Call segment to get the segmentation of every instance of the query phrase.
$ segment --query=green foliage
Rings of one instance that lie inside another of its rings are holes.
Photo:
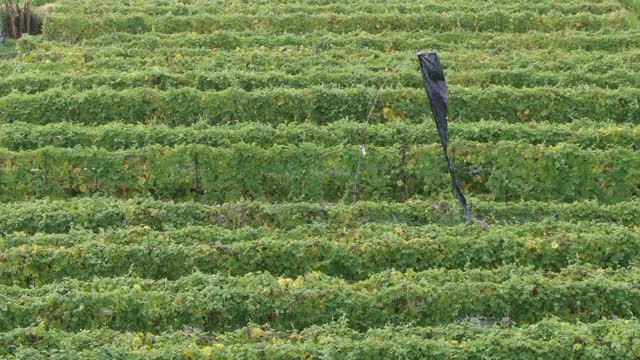
[[[46,18],[44,37],[27,36],[3,51],[0,69],[0,357],[10,359],[283,359],[287,358],[404,359],[623,359],[639,357],[640,268],[640,155],[638,151],[640,108],[640,40],[636,0],[501,1],[491,0],[405,2],[400,0],[257,0],[253,1],[167,0],[121,1],[62,0],[37,10]],[[450,154],[474,214],[491,225],[491,232],[467,223],[453,195],[415,60],[415,50],[438,50],[450,85]],[[381,84],[385,87],[368,120],[372,102]],[[351,203],[356,186],[363,201]]]
[[[39,73],[18,74],[0,80],[0,95],[7,95],[12,92],[31,94],[54,88],[61,88],[85,91],[104,86],[117,90],[139,87],[147,87],[162,90],[184,87],[186,92],[214,90],[220,91],[229,88],[237,88],[247,91],[274,87],[303,88],[327,84],[331,87],[346,88],[359,85],[374,87],[387,81],[387,88],[403,87],[420,88],[422,81],[414,69],[405,69],[392,74],[388,72],[364,70],[360,67],[342,66],[338,68],[312,68],[303,74],[290,74],[285,71],[273,70],[250,72],[239,70],[215,72],[193,71],[177,73],[168,70],[137,71],[126,73],[119,71],[107,71],[86,75],[70,73],[66,75]],[[597,74],[574,70],[564,72],[542,71],[527,68],[511,70],[503,69],[474,70],[455,72],[448,78],[451,83],[463,86],[483,86],[500,85],[518,88],[529,87],[590,85],[608,88],[630,87],[640,81],[640,73],[632,69],[615,69],[604,74]]]
[[[352,197],[358,152],[355,146],[320,147],[312,144],[303,144],[297,147],[277,145],[267,148],[240,143],[221,148],[215,148],[198,145],[180,145],[173,147],[154,146],[133,150],[111,152],[101,149],[66,149],[49,147],[23,152],[0,151],[0,168],[3,174],[0,180],[0,201],[12,201],[46,197],[61,198],[97,194],[122,197],[151,196],[161,199],[188,200],[196,199],[210,203],[220,203],[245,199],[274,202],[291,201],[349,201]],[[474,194],[488,194],[501,201],[525,200],[562,201],[568,202],[594,198],[611,203],[638,196],[640,156],[632,150],[617,149],[605,151],[587,150],[566,144],[550,147],[507,142],[493,144],[453,143],[451,148],[463,187]],[[369,147],[363,161],[360,189],[362,200],[404,200],[417,196],[435,197],[450,192],[447,170],[442,161],[439,144],[405,147],[396,146],[381,148]]]
[[[433,0],[424,1],[419,3],[410,3],[394,0],[380,1],[376,2],[357,0],[344,4],[328,1],[282,1],[242,3],[224,3],[214,4],[204,1],[186,1],[175,3],[168,3],[161,1],[149,0],[142,3],[129,3],[119,2],[97,3],[85,0],[81,1],[75,0],[73,2],[60,4],[57,12],[62,13],[82,14],[89,16],[96,13],[123,14],[129,14],[133,13],[157,16],[164,15],[188,16],[213,13],[228,15],[236,14],[251,15],[290,14],[300,13],[327,14],[346,14],[357,12],[376,14],[391,12],[395,14],[417,13],[426,11],[439,12],[449,12],[456,10],[475,11],[479,8],[488,8],[512,12],[523,11],[531,11],[541,14],[553,12],[569,15],[585,12],[596,14],[604,14],[622,10],[624,5],[617,1],[601,1],[597,3],[583,0],[573,0],[560,3],[556,2],[541,2],[519,1],[506,3],[501,1],[482,1],[472,0],[461,3],[440,2]]]
[[[145,86],[165,88],[190,85],[199,88],[224,89],[234,84],[246,90],[279,84],[270,71],[291,77],[280,80],[283,85],[302,86],[323,80],[333,87],[344,87],[350,78],[364,81],[367,76],[389,79],[393,88],[403,83],[418,88],[420,77],[416,64],[407,64],[392,75],[390,70],[413,55],[407,51],[394,51],[355,47],[351,44],[340,46],[306,43],[284,45],[244,49],[232,43],[229,49],[205,48],[188,43],[177,47],[171,45],[174,41],[166,41],[168,46],[159,46],[156,39],[145,44],[78,46],[38,41],[31,38],[19,40],[18,44],[21,54],[20,62],[2,64],[2,68],[19,78],[25,76],[35,84],[44,74],[49,80],[59,84],[58,80],[51,79],[50,73],[64,72],[67,76],[76,75],[80,87],[87,87],[85,78],[94,79],[95,85],[105,82],[118,88],[129,82],[140,84],[140,74],[127,74],[122,80],[108,78],[116,72],[142,72],[150,78],[144,81]],[[637,60],[640,55],[636,50],[617,53],[609,51],[586,52],[582,50],[538,49],[524,50],[512,49],[513,44],[499,45],[500,52],[489,56],[486,48],[475,50],[455,48],[440,53],[446,63],[447,75],[453,79],[475,76],[482,80],[481,71],[491,71],[494,77],[505,72],[504,81],[525,85],[518,75],[522,70],[531,74],[540,73],[529,86],[554,80],[542,80],[554,73],[558,80],[578,81],[581,75],[597,84],[605,84],[609,81],[625,81],[620,71],[625,71],[631,77],[640,70]],[[266,79],[256,78],[255,72],[265,72]],[[27,75],[22,69],[30,70]]]
[[[204,92],[187,88],[163,91],[145,88],[132,88],[120,91],[103,88],[81,92],[55,89],[29,95],[13,93],[0,99],[0,123],[20,121],[41,124],[65,121],[87,124],[103,124],[117,120],[130,123],[140,123],[153,120],[171,125],[188,125],[197,122],[198,114],[206,117],[212,124],[226,124],[240,122],[260,122],[272,124],[295,122],[309,122],[324,124],[343,118],[366,119],[376,90],[372,88],[360,87],[341,89],[311,87],[303,89],[279,88],[247,92],[236,87],[217,92]],[[575,118],[607,119],[618,122],[636,122],[640,117],[640,90],[633,88],[622,88],[611,90],[592,87],[568,88],[516,88],[496,86],[490,88],[450,86],[451,118],[466,121],[481,119],[504,119],[511,122],[542,121],[566,123]],[[387,122],[399,118],[422,120],[426,110],[424,90],[413,88],[397,88],[384,91],[376,105],[372,122]]]
[[[94,234],[85,232],[29,237],[19,234],[4,237],[3,244],[13,246],[0,253],[0,283],[19,285],[30,283],[40,286],[70,277],[83,280],[99,277],[122,276],[140,276],[145,278],[175,280],[188,275],[195,269],[208,273],[239,275],[260,271],[266,271],[286,277],[296,277],[314,271],[350,279],[363,279],[375,273],[391,268],[403,271],[439,268],[453,269],[482,268],[489,269],[501,264],[517,264],[555,272],[575,262],[592,264],[602,268],[633,265],[640,254],[640,235],[624,227],[601,224],[583,223],[576,225],[550,223],[542,226],[499,227],[488,233],[477,227],[454,228],[448,231],[438,228],[408,228],[400,226],[366,227],[350,231],[326,231],[321,227],[293,229],[291,233],[266,236],[270,231],[263,231],[263,237],[257,238],[257,230],[223,231],[218,228],[195,227],[165,232],[154,232],[148,227],[139,227],[115,233]],[[313,234],[322,231],[322,235]]]
[[[86,197],[63,201],[37,200],[0,204],[0,233],[23,232],[29,234],[42,233],[65,233],[77,227],[97,232],[107,229],[131,225],[148,226],[153,229],[164,230],[196,225],[206,226],[216,225],[228,228],[251,226],[263,226],[288,230],[304,224],[324,223],[331,228],[356,227],[372,223],[422,225],[426,224],[447,225],[464,224],[464,219],[455,200],[441,201],[413,201],[404,203],[386,202],[360,202],[350,205],[343,204],[295,203],[269,204],[252,202],[228,203],[217,206],[211,206],[196,202],[177,203],[143,198],[124,200],[109,198],[94,198]],[[537,222],[552,218],[568,221],[599,221],[619,224],[633,227],[640,223],[640,202],[633,200],[607,205],[591,201],[571,203],[539,202],[534,201],[508,203],[473,200],[471,204],[475,214],[493,224]]]
[[[61,359],[90,358],[94,359],[131,358],[220,359],[290,358],[312,357],[387,359],[391,358],[474,359],[489,353],[496,358],[523,359],[556,358],[632,358],[638,355],[639,348],[637,337],[640,325],[634,320],[601,320],[590,324],[570,323],[554,320],[546,320],[535,324],[520,327],[496,326],[489,328],[465,322],[439,327],[387,326],[360,333],[349,328],[341,321],[322,326],[314,326],[301,331],[279,331],[268,326],[252,324],[232,332],[223,333],[191,332],[184,330],[154,334],[127,331],[121,332],[105,329],[72,333],[40,326],[16,329],[0,336],[0,354],[8,358]]]
[[[10,39],[5,39],[3,43],[1,44],[0,45],[0,60],[4,60],[12,58],[17,55],[16,46],[16,44],[14,40]]]
[[[55,14],[46,19],[44,26],[44,32],[48,39],[72,41],[100,36],[105,33],[114,32],[142,33],[152,31],[169,34],[182,32],[211,33],[220,29],[240,31],[249,30],[264,32],[278,32],[299,33],[328,30],[339,33],[359,32],[378,33],[389,30],[396,31],[412,31],[416,29],[436,31],[445,31],[456,30],[525,32],[533,30],[544,31],[554,31],[567,29],[594,30],[613,27],[620,29],[629,29],[629,13],[625,11],[604,15],[594,15],[590,13],[581,13],[573,15],[539,15],[530,11],[514,12],[497,10],[473,11],[472,12],[452,11],[443,14],[436,12],[423,12],[416,14],[373,14],[351,13],[347,15],[322,14],[316,15],[311,14],[257,15],[220,15],[200,14],[189,16],[166,15],[162,16],[151,16],[138,14],[118,15],[106,15],[96,19],[90,19],[85,16]]]
[[[499,55],[501,50],[541,50],[545,49],[618,52],[637,48],[640,43],[637,29],[622,32],[614,29],[603,29],[596,32],[587,32],[579,30],[566,30],[548,33],[535,31],[526,33],[480,32],[465,30],[458,30],[430,33],[428,37],[422,36],[407,36],[407,32],[397,31],[389,31],[379,34],[373,34],[362,32],[343,34],[326,31],[320,31],[313,33],[291,34],[267,34],[250,31],[231,31],[222,29],[214,33],[208,34],[185,33],[175,34],[162,34],[156,33],[132,34],[119,32],[102,34],[98,37],[83,41],[82,46],[104,46],[127,45],[129,50],[137,48],[148,50],[165,47],[172,48],[188,47],[227,50],[242,48],[247,51],[253,48],[260,47],[272,48],[286,46],[301,46],[321,49],[342,48],[349,48],[385,51],[387,56],[392,56],[394,51],[403,51],[411,53],[420,48],[434,48],[447,51],[461,50],[465,52],[482,49],[488,51],[492,51],[491,55]],[[53,44],[48,39],[40,38],[42,44]],[[598,60],[592,57],[592,61]]]
[[[204,127],[199,124],[193,127],[170,127],[162,124],[142,125],[114,123],[98,126],[86,126],[63,122],[41,125],[18,122],[0,126],[0,146],[13,151],[35,149],[50,146],[63,148],[86,147],[96,147],[108,150],[122,150],[157,145],[171,146],[194,144],[222,147],[244,142],[266,148],[276,145],[297,145],[312,143],[321,146],[359,145],[365,135],[370,146],[386,147],[401,144],[420,145],[437,143],[439,140],[432,124],[428,121],[416,124],[397,122],[374,124],[345,120],[321,126],[306,123],[272,126],[261,123],[254,123],[209,127]],[[510,141],[551,146],[567,143],[586,148],[598,149],[637,148],[637,140],[640,136],[640,126],[625,124],[614,124],[605,122],[575,121],[570,124],[536,123],[511,124],[503,121],[480,121],[467,123],[450,123],[449,128],[449,137],[454,144],[459,141],[465,142],[494,143],[502,141]]]
[[[0,286],[0,295],[5,299],[0,315],[4,320],[0,325],[0,332],[37,323],[48,327],[71,331],[102,327],[118,330],[149,332],[182,328],[187,325],[208,331],[226,331],[242,327],[249,322],[266,323],[277,329],[300,329],[313,325],[325,324],[344,316],[349,320],[349,326],[362,330],[391,323],[396,324],[434,325],[452,322],[473,316],[497,319],[508,317],[518,324],[531,324],[552,316],[565,321],[596,321],[604,317],[632,318],[640,309],[640,291],[636,285],[640,278],[637,268],[614,270],[599,269],[589,266],[570,266],[557,273],[537,271],[521,267],[508,266],[490,270],[432,270],[420,272],[383,271],[355,284],[314,271],[294,279],[275,276],[265,273],[253,273],[238,277],[207,275],[197,272],[174,281],[145,279],[132,277],[100,278],[89,281],[67,280],[36,288],[28,289],[12,286]]]

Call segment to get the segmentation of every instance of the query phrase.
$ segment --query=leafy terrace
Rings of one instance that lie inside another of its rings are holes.
[[[640,225],[640,89],[638,6],[634,1],[437,1],[359,0],[342,3],[325,0],[229,1],[125,1],[61,0],[53,4],[34,0],[33,7],[48,6],[41,35],[8,40],[0,49],[0,357],[10,359],[395,358],[619,359],[640,357],[639,289]],[[437,50],[443,61],[451,95],[450,134],[452,159],[475,214],[491,224],[491,232],[466,224],[453,195],[415,60],[394,71],[399,63],[425,49]],[[359,145],[364,142],[367,150],[357,182]],[[374,96],[382,82],[386,86],[368,120]],[[362,201],[353,201],[356,185]]]

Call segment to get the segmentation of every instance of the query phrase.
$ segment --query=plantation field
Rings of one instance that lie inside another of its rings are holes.
[[[33,2],[47,9],[42,33],[0,44],[0,359],[640,359],[640,145],[640,4],[635,0],[471,0],[467,1],[331,0],[64,0]],[[491,230],[467,222],[454,194],[415,55],[420,50],[438,51],[449,86],[449,153],[474,215],[487,223]]]

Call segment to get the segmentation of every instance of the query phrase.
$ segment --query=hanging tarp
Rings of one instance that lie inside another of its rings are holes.
[[[418,57],[420,65],[425,89],[430,102],[430,105],[439,135],[440,140],[448,167],[454,191],[462,207],[467,218],[471,222],[475,222],[480,224],[488,230],[487,225],[473,216],[468,206],[465,198],[459,185],[451,162],[448,153],[448,88],[446,83],[442,66],[437,53],[433,52],[418,52]]]

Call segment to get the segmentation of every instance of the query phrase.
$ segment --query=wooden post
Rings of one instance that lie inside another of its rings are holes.
[[[31,0],[27,0],[25,4],[25,8],[22,15],[26,17],[26,24],[25,33],[30,34],[32,33],[31,24]]]
[[[24,12],[20,7],[19,3],[16,3],[16,10],[18,14],[19,18],[19,32],[17,38],[20,38],[25,31],[25,16]]]
[[[13,38],[18,38],[19,36],[19,31],[17,28],[17,16],[13,2],[13,0],[5,0],[5,5],[9,16],[9,20],[10,36]]]

